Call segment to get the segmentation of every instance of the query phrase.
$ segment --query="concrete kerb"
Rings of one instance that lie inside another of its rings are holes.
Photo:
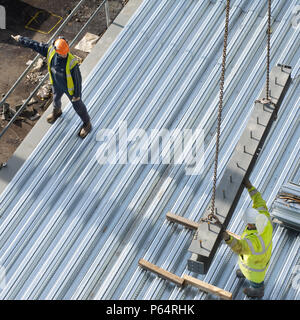
[[[17,172],[47,132],[51,125],[47,123],[46,118],[51,112],[53,107],[52,103],[47,109],[42,116],[19,146],[13,155],[7,162],[7,166],[0,170],[0,195]],[[80,67],[83,82],[85,80],[98,62],[104,55],[107,50],[114,41],[130,19],[137,10],[143,1],[144,0],[129,0],[129,1],[114,21],[109,27],[83,62]],[[69,102],[68,98],[65,95],[62,99],[62,110],[66,107]]]

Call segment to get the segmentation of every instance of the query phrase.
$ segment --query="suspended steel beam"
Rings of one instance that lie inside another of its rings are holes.
[[[217,186],[215,204],[215,214],[226,229],[242,193],[244,188],[242,182],[245,176],[249,176],[255,164],[257,158],[267,137],[273,122],[277,117],[277,113],[290,83],[291,66],[277,65],[270,71],[269,97],[270,101],[267,103],[263,100],[266,96],[265,88],[255,104],[246,127],[243,132],[225,169],[223,176]],[[199,223],[199,226],[195,233],[194,237],[188,250],[193,253],[191,257],[188,261],[188,270],[202,274],[206,274],[221,240],[221,228],[215,224]],[[204,213],[203,217],[206,218],[210,213],[210,203]]]

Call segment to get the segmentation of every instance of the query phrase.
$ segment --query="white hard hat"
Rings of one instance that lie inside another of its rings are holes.
[[[243,220],[246,224],[250,223],[251,224],[255,224],[256,222],[256,218],[259,214],[258,211],[251,207],[252,208],[247,208],[244,213],[242,218]]]
[[[264,230],[267,225],[268,222],[268,218],[263,214],[258,214],[256,218],[256,223],[255,221],[256,228],[258,232],[258,234],[264,233],[263,232]]]
[[[264,214],[260,214],[256,209],[252,208],[247,208],[244,213],[243,218],[242,216],[243,221],[247,224],[249,223],[251,224],[255,224],[258,234],[264,233],[263,232],[264,230],[267,225],[268,221],[268,219]]]

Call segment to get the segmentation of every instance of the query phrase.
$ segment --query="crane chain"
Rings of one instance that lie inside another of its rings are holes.
[[[271,9],[272,5],[271,0],[268,0],[268,18],[267,37],[267,50],[266,69],[266,97],[261,99],[256,100],[255,102],[259,102],[263,104],[268,104],[273,105],[276,109],[276,105],[271,101],[270,96],[270,61],[271,33]]]
[[[224,87],[225,78],[226,62],[227,52],[228,30],[229,22],[230,4],[230,0],[227,0],[226,9],[225,27],[224,36],[223,54],[222,67],[220,81],[219,105],[218,110],[217,128],[216,141],[216,148],[214,164],[214,168],[213,181],[211,203],[210,210],[210,214],[205,218],[200,219],[201,222],[205,222],[210,223],[214,219],[221,228],[225,227],[223,225],[215,214],[215,199],[216,193],[217,175],[219,152],[219,147],[221,126],[222,112],[223,107]],[[266,98],[258,101],[264,104],[268,103],[274,106],[274,103],[270,99],[269,92],[270,80],[269,82],[270,66],[270,53],[271,31],[271,0],[268,0],[268,18],[267,41],[267,55],[266,90]]]
[[[269,92],[269,83],[270,65],[270,50],[271,32],[271,0],[268,0],[268,20],[267,39],[267,60],[266,85],[266,100],[269,101],[270,101]]]
[[[229,22],[230,4],[230,0],[227,0],[226,9],[225,27],[224,36],[223,54],[222,63],[222,67],[220,81],[219,105],[218,110],[217,128],[216,141],[216,149],[214,165],[213,185],[212,190],[211,207],[211,211],[206,220],[210,220],[215,219],[218,225],[222,226],[222,225],[218,218],[215,214],[215,198],[216,194],[217,174],[218,164],[219,150],[219,146],[221,126],[222,112],[223,106],[224,86],[225,78],[226,62],[227,52],[228,30]]]

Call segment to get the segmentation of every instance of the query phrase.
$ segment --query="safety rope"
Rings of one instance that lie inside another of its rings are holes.
[[[215,220],[221,227],[222,225],[218,218],[215,214],[215,198],[216,194],[217,174],[218,165],[219,151],[219,146],[221,126],[222,112],[223,106],[224,86],[225,78],[226,62],[227,52],[228,30],[229,22],[230,4],[230,0],[227,0],[226,11],[225,25],[224,38],[223,52],[222,65],[220,81],[219,105],[218,110],[217,128],[216,141],[216,148],[214,164],[213,186],[212,187],[211,208],[211,212],[208,216],[208,220],[216,219]]]

